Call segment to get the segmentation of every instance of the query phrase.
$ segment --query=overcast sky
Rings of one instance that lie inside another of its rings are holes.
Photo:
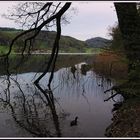
[[[100,2],[102,1],[96,1],[82,2],[74,1],[76,2],[72,2],[72,6],[70,7],[74,7],[78,10],[77,11],[76,13],[72,13],[72,16],[70,20],[70,24],[66,25],[62,27],[62,34],[65,35],[71,36],[81,40],[85,40],[90,38],[99,36],[102,37],[109,38],[108,33],[108,28],[109,26],[113,26],[117,20],[117,18],[113,2],[106,1]],[[10,1],[0,1],[0,14],[6,13],[8,9],[9,8],[13,5],[14,5],[18,2]],[[3,27],[14,27],[19,28],[19,26],[17,24],[10,20],[8,20],[2,17],[0,17],[0,26]]]

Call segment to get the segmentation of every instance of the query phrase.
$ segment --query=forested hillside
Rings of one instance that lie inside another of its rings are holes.
[[[89,48],[87,44],[83,41],[78,40],[69,36],[63,36],[62,34],[60,42],[60,52],[85,52],[89,50],[91,50],[91,48]],[[51,47],[52,48],[56,33],[57,32],[51,31],[41,31],[37,37],[36,38],[34,42],[33,51],[43,51],[47,52],[51,51]],[[7,47],[15,36],[21,32],[22,32],[22,30],[11,28],[0,28],[0,41],[1,51],[5,51]],[[19,52],[21,47],[23,44],[22,39],[21,39],[17,41],[14,46],[14,50],[17,52]]]

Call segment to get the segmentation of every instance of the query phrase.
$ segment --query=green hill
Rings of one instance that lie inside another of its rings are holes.
[[[93,50],[86,44],[86,42],[78,40],[72,37],[68,36],[63,36],[62,34],[60,41],[60,52],[89,52]],[[50,52],[51,48],[52,48],[56,33],[57,32],[51,31],[41,31],[37,37],[36,38],[34,42],[34,44],[33,51],[42,52]],[[11,28],[0,28],[0,53],[4,53],[8,50],[8,46],[13,38],[23,30]],[[23,38],[19,40],[14,44],[14,48],[13,51],[15,52],[19,52],[21,49],[24,43]]]
[[[96,48],[103,48],[111,45],[111,40],[106,39],[101,37],[94,37],[96,38],[92,38],[85,41],[86,42],[88,46]]]

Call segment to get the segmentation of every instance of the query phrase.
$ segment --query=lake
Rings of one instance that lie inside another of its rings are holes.
[[[51,89],[48,89],[47,86],[50,74],[49,72],[41,79],[38,86],[35,85],[34,82],[42,73],[45,68],[49,55],[34,55],[29,58],[20,59],[20,56],[12,56],[9,61],[9,71],[6,70],[5,61],[1,59],[0,64],[0,122],[0,137],[104,137],[105,130],[112,122],[112,114],[113,104],[123,99],[119,96],[117,96],[113,99],[115,100],[103,101],[111,96],[111,91],[105,94],[104,91],[108,90],[115,84],[115,80],[108,80],[108,78],[102,75],[95,73],[94,69],[93,64],[96,59],[96,55],[77,55],[60,55],[57,61],[53,79],[51,83]],[[73,126],[70,126],[71,121],[75,119],[78,116],[77,125]]]

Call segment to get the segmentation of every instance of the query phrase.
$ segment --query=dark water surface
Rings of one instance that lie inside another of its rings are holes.
[[[96,57],[94,56],[82,56],[59,56],[55,71],[53,80],[51,84],[51,92],[47,87],[49,77],[50,73],[47,73],[40,82],[39,86],[44,92],[34,85],[34,80],[41,74],[43,70],[43,66],[48,56],[35,56],[27,61],[17,69],[14,69],[16,64],[18,63],[19,59],[12,58],[11,63],[10,69],[12,74],[8,80],[4,67],[2,67],[2,61],[1,64],[0,89],[0,137],[34,137],[32,136],[41,137],[59,137],[57,136],[66,137],[104,137],[105,129],[111,124],[112,112],[114,101],[112,100],[105,102],[103,101],[106,99],[112,94],[110,93],[105,94],[104,91],[112,87],[115,81],[109,81],[105,78],[98,75],[94,72],[94,68],[91,67],[85,70],[82,66],[88,66],[88,64],[92,64]],[[77,116],[78,116],[77,126],[70,126],[70,122]],[[115,97],[115,101],[120,100],[120,97]]]

